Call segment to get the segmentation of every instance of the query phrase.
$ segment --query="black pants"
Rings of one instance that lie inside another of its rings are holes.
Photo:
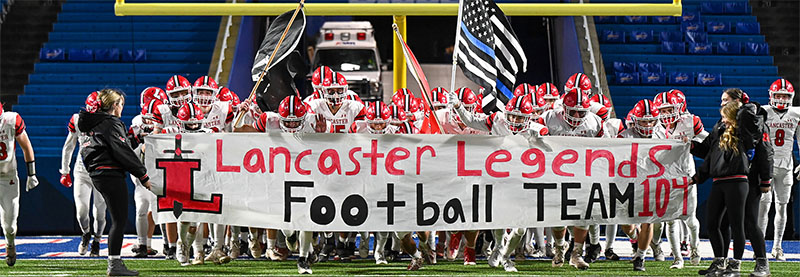
[[[715,257],[725,257],[725,249],[729,245],[724,240],[721,225],[724,215],[727,215],[730,224],[730,228],[734,243],[734,259],[741,259],[743,255],[745,243],[744,210],[744,205],[748,192],[748,184],[746,180],[732,180],[728,181],[713,182],[711,192],[707,201],[707,218],[709,222],[709,235]]]
[[[745,230],[745,236],[751,243],[755,257],[760,258],[766,258],[765,241],[765,237],[757,223],[759,210],[759,204],[762,193],[757,183],[749,185],[748,193],[745,204],[744,218]],[[724,251],[724,256],[727,256],[728,250],[727,244],[730,240],[731,232],[730,234],[729,222],[726,215],[722,222],[721,226],[723,242],[727,247],[723,247]]]
[[[128,205],[128,192],[125,177],[115,176],[92,176],[92,181],[96,189],[101,193],[105,200],[111,217],[111,227],[108,236],[108,242],[109,256],[116,256],[120,255],[124,232],[127,223]]]

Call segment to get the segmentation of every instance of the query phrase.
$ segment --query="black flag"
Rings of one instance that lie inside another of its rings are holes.
[[[256,54],[251,72],[253,81],[256,82],[272,54],[291,19],[295,11],[288,11],[275,18],[267,31],[260,47]],[[268,70],[274,67],[287,57],[298,45],[302,37],[306,23],[304,12],[300,9],[278,50]]]

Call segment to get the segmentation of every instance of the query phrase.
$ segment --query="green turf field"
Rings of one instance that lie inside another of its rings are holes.
[[[142,276],[189,276],[228,275],[232,276],[255,275],[286,275],[297,274],[295,261],[274,262],[268,261],[238,260],[226,265],[218,266],[211,264],[196,266],[180,267],[175,261],[126,259],[125,261],[129,268],[138,270]],[[489,275],[505,274],[504,270],[497,268],[489,268],[485,261],[478,261],[479,265],[470,267],[464,266],[459,262],[441,262],[436,265],[429,265],[416,272],[406,272],[406,261],[378,266],[371,260],[358,260],[350,263],[330,262],[315,264],[312,268],[316,275],[381,275],[392,274],[415,275]],[[531,260],[516,264],[520,275],[581,275],[628,276],[697,276],[697,270],[706,268],[711,261],[703,261],[700,266],[687,266],[681,270],[669,270],[670,261],[660,262],[646,261],[647,272],[634,272],[629,261],[608,262],[604,261],[595,262],[588,271],[579,271],[570,266],[559,268],[552,268],[549,260]],[[0,276],[33,276],[37,275],[60,276],[90,276],[105,275],[107,260],[95,259],[69,260],[58,259],[49,259],[45,260],[19,260],[14,267],[0,266]],[[800,262],[774,262],[770,264],[773,276],[800,276]],[[754,266],[754,262],[745,262],[742,266],[742,276],[747,276]]]

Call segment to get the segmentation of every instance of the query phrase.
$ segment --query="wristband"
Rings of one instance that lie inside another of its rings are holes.
[[[28,176],[32,176],[36,175],[35,165],[35,161],[28,161],[30,162],[26,162],[27,170],[27,174]]]

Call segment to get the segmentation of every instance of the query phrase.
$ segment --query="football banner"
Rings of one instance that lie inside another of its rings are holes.
[[[156,196],[157,223],[180,221],[218,223],[230,225],[314,231],[384,231],[463,230],[624,223],[656,222],[684,217],[696,209],[695,185],[687,185],[694,168],[688,145],[677,140],[613,139],[562,137],[528,138],[521,136],[399,135],[247,133],[193,134],[151,135],[146,138],[145,162]]]

